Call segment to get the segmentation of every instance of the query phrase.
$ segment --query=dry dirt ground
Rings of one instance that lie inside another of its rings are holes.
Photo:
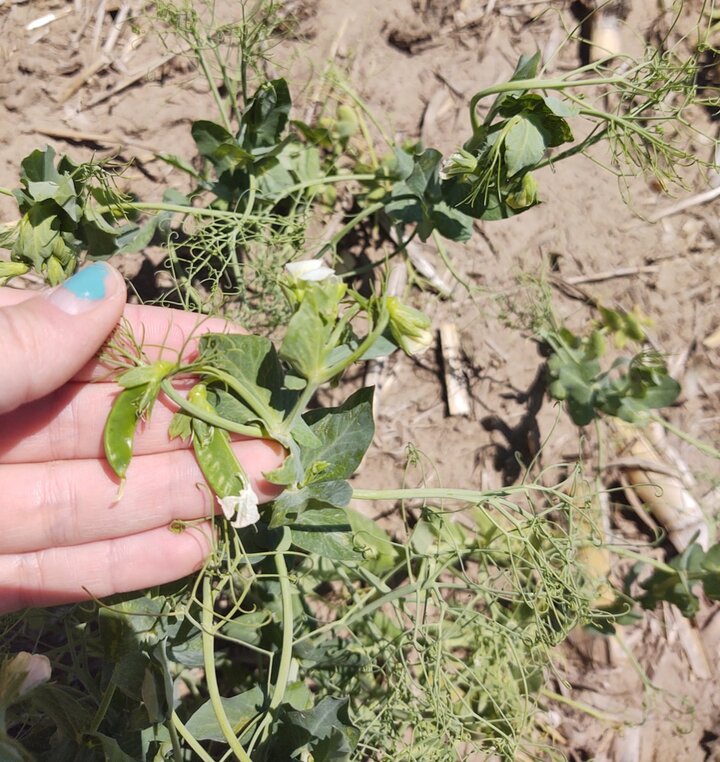
[[[672,422],[697,438],[720,443],[720,354],[702,341],[720,326],[717,205],[697,206],[653,224],[645,220],[673,202],[649,182],[637,178],[630,183],[630,205],[624,203],[616,178],[596,163],[578,156],[539,176],[543,204],[517,219],[479,225],[468,245],[449,247],[454,267],[471,288],[455,283],[452,299],[427,302],[436,327],[449,320],[458,326],[472,413],[461,418],[447,415],[440,358],[429,353],[416,363],[399,357],[388,367],[380,405],[377,441],[358,478],[360,486],[396,486],[402,480],[406,444],[411,441],[428,461],[427,484],[490,489],[515,478],[516,451],[528,462],[540,446],[544,465],[576,459],[582,444],[577,432],[550,402],[530,393],[541,360],[528,333],[518,326],[538,296],[520,277],[527,274],[548,282],[557,315],[580,326],[591,317],[588,304],[595,300],[611,307],[629,309],[636,305],[654,321],[649,335],[684,384],[683,397],[670,414]],[[181,181],[172,169],[152,157],[156,150],[191,156],[190,122],[212,112],[206,87],[191,63],[164,50],[141,17],[135,27],[124,24],[114,45],[102,56],[122,3],[106,0],[100,28],[96,24],[98,3],[85,0],[0,0],[0,185],[14,187],[21,157],[46,143],[80,158],[112,154],[137,159],[123,181],[142,197],[159,197],[158,189]],[[301,11],[301,39],[288,42],[277,53],[276,71],[284,69],[296,92],[306,91],[330,55],[352,85],[397,137],[419,137],[446,152],[460,144],[467,128],[467,102],[474,91],[508,77],[519,54],[537,49],[555,55],[549,71],[562,72],[579,64],[577,44],[558,45],[577,22],[568,3],[539,0],[360,0],[351,2],[311,0],[290,10]],[[560,703],[551,706],[544,720],[566,758],[636,762],[720,759],[720,689],[716,670],[720,655],[720,617],[708,604],[690,628],[668,607],[624,633],[625,647],[579,633],[557,654],[554,689],[564,696],[596,709],[605,721]],[[697,495],[713,527],[718,506],[718,464],[678,440],[672,442],[697,479]],[[635,53],[666,19],[652,2],[634,0],[622,34],[625,50]],[[622,508],[611,506],[616,531],[642,532]],[[685,195],[707,189],[706,178],[690,175]],[[17,216],[10,199],[0,197],[0,222]],[[60,18],[30,31],[27,24],[51,12]],[[228,0],[216,4],[229,18],[238,13],[239,3]],[[701,643],[705,653],[692,662],[687,640]],[[694,147],[704,159],[710,156],[710,142],[698,139]],[[132,277],[142,262],[118,262]],[[698,10],[688,5],[686,21]],[[709,121],[699,126],[713,134]]]

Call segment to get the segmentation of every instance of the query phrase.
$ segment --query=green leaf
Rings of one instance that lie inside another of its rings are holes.
[[[208,159],[216,169],[218,176],[226,171],[234,169],[242,158],[240,154],[247,159],[252,160],[251,156],[240,148],[235,139],[225,128],[213,122],[205,120],[199,120],[192,123],[191,133],[200,155]]]
[[[288,524],[303,512],[307,506],[318,507],[318,503],[322,508],[327,506],[342,508],[348,504],[352,496],[352,489],[347,481],[341,480],[335,480],[315,483],[298,489],[288,487],[273,503],[272,515],[269,524],[270,528],[274,528]]]
[[[275,349],[271,341],[263,337],[251,335],[227,334],[205,334],[200,341],[200,352],[207,372],[213,367],[228,373],[235,378],[244,391],[243,405],[253,410],[255,416],[263,419],[272,428],[279,425],[285,405],[282,393],[283,372]]]
[[[288,325],[279,353],[283,360],[290,364],[295,372],[306,379],[318,377],[329,362],[328,355],[333,349],[329,344],[339,310],[339,303],[345,292],[345,286],[332,280],[322,282],[303,284],[302,300]]]
[[[17,224],[9,224],[6,226],[0,227],[0,248],[4,248],[11,249],[17,237]]]
[[[362,553],[364,561],[363,565],[375,574],[380,576],[391,570],[394,566],[398,557],[398,553],[387,532],[375,521],[350,508],[346,508],[345,511],[353,532],[353,546]]]
[[[115,229],[116,236],[115,240],[115,244],[117,248],[117,253],[135,253],[140,251],[150,244],[156,232],[159,216],[153,216],[143,224],[129,223]]]
[[[245,424],[260,422],[259,416],[233,394],[220,387],[212,387],[208,389],[208,399],[221,417],[226,418],[236,423]]]
[[[258,645],[261,640],[261,629],[272,621],[272,617],[267,611],[259,610],[236,616],[222,627],[222,632],[224,636],[252,645]]]
[[[142,686],[146,670],[150,658],[141,650],[138,643],[137,649],[126,652],[114,664],[111,680],[119,689],[129,697],[137,700],[141,700]]]
[[[341,508],[306,509],[291,526],[292,543],[302,549],[330,560],[345,562],[353,562],[362,560],[362,554],[354,547],[352,529],[345,511]]]
[[[71,176],[61,175],[56,180],[31,181],[27,183],[27,190],[36,202],[52,200],[60,207],[77,223],[79,216],[79,209],[77,201],[77,192]]]
[[[82,733],[82,744],[87,747],[102,752],[104,762],[137,762],[137,760],[124,752],[115,739],[98,732],[90,733]]]
[[[702,568],[707,571],[720,573],[720,543],[716,543],[715,545],[711,546],[705,554],[702,564]]]
[[[33,707],[40,712],[43,717],[50,718],[57,728],[57,735],[74,740],[82,729],[88,727],[92,719],[91,707],[84,705],[67,689],[58,685],[46,684],[35,688],[32,694]]]
[[[47,181],[58,183],[60,182],[61,176],[55,166],[55,152],[52,147],[46,146],[44,150],[36,149],[21,161],[20,178],[25,188],[31,183],[37,183]]]
[[[531,79],[536,77],[539,66],[541,62],[541,54],[539,50],[532,55],[522,54],[519,59],[510,81],[514,81],[524,79]]]
[[[221,698],[220,702],[233,728],[241,728],[237,735],[241,738],[243,726],[252,720],[263,708],[265,701],[265,697],[262,690],[257,686],[251,689],[230,698]],[[212,702],[208,700],[186,722],[186,729],[198,740],[224,741],[225,737],[219,725]]]
[[[439,234],[448,239],[453,241],[462,242],[469,240],[472,236],[473,232],[473,219],[468,215],[451,206],[444,201],[441,201],[434,204],[431,215],[431,219]]]
[[[406,180],[412,172],[415,164],[413,155],[399,147],[394,148],[393,160],[387,169],[387,173],[382,177],[388,177],[393,180],[398,181]]]
[[[374,435],[374,424],[372,414],[372,389],[366,388],[357,391],[339,407],[309,411],[304,417],[313,432],[319,439],[321,443],[319,447],[304,449],[302,453],[302,464],[305,470],[305,483],[343,479],[348,479],[358,467]],[[319,463],[326,464],[322,470],[313,469],[313,465]]]
[[[543,98],[546,105],[554,114],[563,118],[567,118],[579,115],[579,108],[569,101],[560,99],[554,96],[546,95]]]
[[[505,137],[504,146],[505,150],[504,154],[508,175],[513,175],[524,169],[533,167],[543,158],[546,148],[542,133],[530,119],[521,117],[515,117],[516,121]]]
[[[51,202],[46,201],[34,205],[23,217],[18,226],[16,239],[12,249],[12,259],[28,262],[38,272],[42,272],[46,261],[54,253],[54,249],[57,244],[62,242],[60,235],[60,224],[57,217],[55,205]]]
[[[331,732],[331,734],[312,745],[313,757],[313,762],[347,762],[351,757],[355,744],[350,741],[346,733],[336,727]]]
[[[573,135],[568,123],[563,117],[559,116],[548,106],[544,97],[535,93],[528,93],[521,95],[508,95],[503,101],[498,113],[507,118],[520,117],[530,120],[539,132],[546,147],[554,147],[573,140]]]
[[[242,116],[240,133],[238,139],[241,145],[249,150],[260,147],[272,146],[279,142],[282,133],[287,123],[291,105],[291,100],[287,83],[283,78],[262,83],[251,99]]]
[[[410,176],[405,180],[405,184],[409,190],[420,198],[428,196],[428,200],[439,200],[439,167],[443,155],[435,149],[426,149],[414,157],[414,166]]]
[[[308,733],[309,739],[317,739],[321,741],[330,738],[336,731],[340,731],[346,739],[347,751],[351,752],[356,745],[359,734],[357,730],[353,725],[348,715],[349,700],[345,698],[341,699],[330,697],[324,697],[312,709],[305,711],[287,711],[287,718],[295,726],[303,729]],[[316,745],[310,742],[314,752]]]
[[[185,441],[189,441],[192,435],[192,424],[193,418],[179,411],[177,411],[172,418],[168,430],[168,436],[170,439],[179,438]]]

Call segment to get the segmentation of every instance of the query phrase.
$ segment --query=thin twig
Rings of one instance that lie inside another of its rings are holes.
[[[720,196],[720,186],[689,197],[671,206],[649,218],[650,222],[655,223],[662,219],[686,210],[695,206],[707,203],[715,199]]]
[[[599,282],[619,278],[640,274],[653,274],[659,272],[659,266],[655,265],[648,266],[626,267],[613,270],[586,274],[588,275],[570,276],[564,278],[565,282],[571,285]]]
[[[64,103],[70,98],[92,77],[108,65],[110,61],[103,53],[100,57],[87,66],[79,73],[71,79],[67,87],[61,92],[57,98],[58,103]]]
[[[103,47],[103,54],[110,56],[122,31],[130,10],[130,3],[126,1],[119,10],[111,27],[110,31]]]
[[[88,142],[102,145],[115,146],[113,145],[135,147],[156,154],[161,153],[160,149],[145,143],[127,138],[123,136],[112,133],[108,134],[79,131],[67,128],[52,126],[35,126],[34,131],[42,135],[59,139],[82,143]]]
[[[108,91],[100,94],[89,101],[87,105],[87,109],[93,107],[105,101],[147,77],[151,72],[167,63],[177,56],[189,51],[191,46],[187,47],[159,58],[142,68],[142,70],[127,77]]]

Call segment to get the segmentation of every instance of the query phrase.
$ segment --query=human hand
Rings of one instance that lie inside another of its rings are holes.
[[[167,429],[175,407],[161,395],[148,423],[139,427],[122,497],[117,501],[118,481],[104,458],[102,435],[106,416],[119,389],[116,383],[96,381],[108,373],[94,357],[123,314],[137,336],[143,336],[150,356],[154,347],[166,346],[171,358],[193,333],[228,330],[228,324],[218,318],[198,322],[198,315],[157,307],[125,305],[125,285],[119,273],[105,263],[95,263],[56,289],[41,294],[0,288],[0,613],[30,606],[58,604],[143,588],[178,579],[200,568],[209,552],[212,535],[211,522],[204,521],[180,533],[169,532],[168,525],[175,519],[191,521],[209,517],[216,508],[188,443],[168,439]],[[261,474],[278,466],[283,458],[281,446],[265,440],[235,441],[234,447],[261,501],[271,499],[277,491]]]

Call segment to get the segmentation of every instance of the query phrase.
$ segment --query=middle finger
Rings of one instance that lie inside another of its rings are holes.
[[[107,464],[97,459],[52,462],[41,464],[0,464],[0,481],[4,486],[0,498],[0,514],[3,530],[0,534],[0,554],[22,553],[50,548],[84,544],[134,534],[167,525],[175,519],[190,521],[212,515],[215,509],[215,501],[206,485],[193,453],[189,449],[137,457],[130,463],[121,499],[117,499],[118,485]],[[262,473],[279,466],[282,458],[280,445],[262,440],[246,440],[232,444],[236,455],[245,466],[253,488],[262,503],[274,497],[278,490],[262,478]]]

